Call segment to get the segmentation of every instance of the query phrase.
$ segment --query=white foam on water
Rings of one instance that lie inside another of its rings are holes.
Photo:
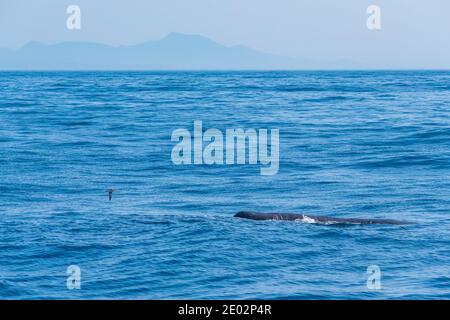
[[[305,215],[302,218],[294,220],[296,221],[304,223],[308,223],[312,224],[319,223],[314,219]]]

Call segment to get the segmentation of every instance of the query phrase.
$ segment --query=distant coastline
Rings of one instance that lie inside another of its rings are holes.
[[[191,71],[202,70],[206,71],[259,70],[321,70],[372,69],[376,67],[361,64],[351,61],[320,62],[306,59],[280,56],[258,51],[242,45],[234,46],[224,46],[208,38],[198,35],[190,35],[178,33],[171,33],[164,38],[136,45],[122,46],[111,46],[103,44],[80,42],[66,42],[55,44],[45,44],[37,42],[31,42],[16,50],[6,49],[0,49],[0,71],[16,70],[61,71],[106,71],[170,71],[174,70]]]

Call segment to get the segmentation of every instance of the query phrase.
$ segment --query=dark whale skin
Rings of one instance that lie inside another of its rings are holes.
[[[389,219],[375,219],[353,218],[339,218],[324,216],[317,216],[300,214],[278,213],[261,213],[249,211],[242,211],[237,213],[234,217],[255,220],[281,220],[292,221],[308,219],[313,220],[312,223],[325,224],[362,224],[367,225],[371,224],[392,225],[401,225],[412,224],[412,222]]]

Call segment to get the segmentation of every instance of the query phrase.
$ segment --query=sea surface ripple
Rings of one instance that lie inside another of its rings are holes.
[[[0,80],[0,298],[10,299],[450,299],[450,71],[336,72],[1,72]],[[180,127],[193,131],[193,120],[203,120],[203,128],[276,128],[280,129],[280,170],[276,176],[261,176],[259,165],[177,166],[171,163],[172,132]],[[232,217],[240,210],[299,213],[340,217],[384,218],[414,221],[418,224],[404,226],[330,226],[280,221],[247,221]],[[72,264],[81,267],[81,290],[68,290],[66,268]],[[367,269],[372,264],[381,268],[381,291],[367,288]],[[109,202],[105,190],[109,187],[117,188]]]

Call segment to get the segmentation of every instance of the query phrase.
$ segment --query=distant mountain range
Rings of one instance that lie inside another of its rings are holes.
[[[36,42],[32,42],[17,50],[0,49],[0,70],[261,70],[306,69],[338,69],[359,67],[349,62],[319,63],[312,61],[279,56],[260,52],[244,46],[225,46],[205,37],[198,35],[189,35],[177,33],[172,33],[160,40],[151,41],[137,45],[123,46],[110,46],[101,44],[78,42],[67,42],[51,45]]]

